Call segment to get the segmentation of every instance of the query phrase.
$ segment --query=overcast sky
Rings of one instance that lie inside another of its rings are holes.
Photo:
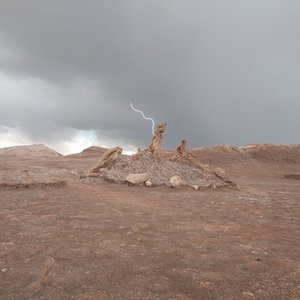
[[[63,153],[75,152],[93,144],[110,147],[119,145],[128,150],[148,146],[151,139],[151,122],[142,119],[140,115],[130,109],[129,102],[159,123],[168,122],[164,144],[165,148],[174,148],[182,138],[186,138],[190,147],[220,144],[241,145],[251,143],[300,143],[300,0],[87,0],[0,0],[0,147],[18,144],[44,143]]]

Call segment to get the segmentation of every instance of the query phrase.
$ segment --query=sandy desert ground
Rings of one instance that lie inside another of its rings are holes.
[[[0,299],[178,299],[257,299],[300,300],[300,180],[284,175],[300,173],[300,145],[289,146],[279,145],[254,145],[243,149],[225,146],[194,149],[194,153],[205,163],[223,168],[237,186],[218,190],[206,189],[199,191],[161,187],[130,186],[113,184],[99,178],[89,182],[78,179],[90,169],[99,158],[101,151],[87,151],[82,155],[61,156],[42,148],[36,151],[23,149],[0,153]]]

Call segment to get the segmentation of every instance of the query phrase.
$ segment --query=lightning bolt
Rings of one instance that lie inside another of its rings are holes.
[[[152,133],[154,136],[154,133],[155,123],[153,119],[149,117],[146,117],[143,112],[133,107],[132,103],[131,102],[129,103],[132,110],[136,112],[140,113],[145,120],[148,120],[152,122]]]

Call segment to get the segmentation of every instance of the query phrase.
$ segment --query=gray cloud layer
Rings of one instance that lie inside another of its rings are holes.
[[[168,124],[165,146],[174,147],[181,138],[187,138],[190,146],[214,144],[238,144],[271,142],[280,143],[299,143],[300,113],[300,1],[284,0],[223,1],[219,0],[201,1],[110,0],[96,1],[63,0],[59,1],[5,0],[0,2],[0,125],[19,128],[34,141],[50,141],[71,139],[75,130],[93,130],[118,142],[144,146],[148,145],[151,125],[129,109],[129,100],[158,122],[165,120]]]

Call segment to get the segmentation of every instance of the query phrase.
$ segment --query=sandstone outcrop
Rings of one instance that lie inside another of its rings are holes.
[[[122,148],[118,147],[116,147],[106,151],[96,165],[89,170],[88,175],[88,176],[92,176],[95,174],[99,173],[100,170],[108,167],[115,161],[122,152]]]
[[[196,156],[192,153],[187,151],[186,148],[187,141],[186,140],[182,140],[180,144],[178,146],[174,155],[169,158],[170,159],[168,160],[175,161],[181,160],[181,159],[190,157],[191,158],[196,158]]]
[[[164,131],[165,131],[167,125],[166,123],[162,123],[158,125],[155,131],[154,135],[152,139],[152,141],[149,147],[149,149],[152,154],[161,149],[162,140]]]

